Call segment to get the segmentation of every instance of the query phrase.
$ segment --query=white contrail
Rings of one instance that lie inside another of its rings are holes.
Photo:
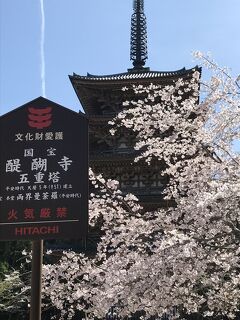
[[[40,0],[41,14],[41,32],[40,47],[41,65],[41,78],[42,96],[45,97],[46,97],[46,91],[45,72],[45,54],[44,50],[45,38],[45,20],[44,5],[43,0]]]

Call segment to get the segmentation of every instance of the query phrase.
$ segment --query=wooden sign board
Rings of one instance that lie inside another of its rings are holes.
[[[47,99],[40,97],[0,117],[0,240],[50,239],[79,238],[86,236],[88,224],[88,119],[82,114],[74,112]]]

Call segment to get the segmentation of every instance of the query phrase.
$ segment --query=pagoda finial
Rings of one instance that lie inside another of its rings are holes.
[[[148,57],[147,48],[147,32],[146,17],[144,13],[144,0],[135,0],[133,1],[133,5],[134,13],[132,14],[131,21],[131,41],[130,58],[133,62],[133,66],[134,66],[133,70],[138,69],[143,69],[143,67]]]

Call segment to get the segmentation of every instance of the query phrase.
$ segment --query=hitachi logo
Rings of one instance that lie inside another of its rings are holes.
[[[53,225],[55,226],[50,226],[32,227],[16,227],[15,230],[15,234],[16,236],[33,235],[37,235],[54,234],[58,234],[59,232],[59,226],[57,225]]]

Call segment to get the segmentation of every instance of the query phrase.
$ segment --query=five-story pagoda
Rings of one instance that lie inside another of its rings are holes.
[[[193,73],[197,68],[187,70],[184,68],[180,70],[167,72],[159,71],[152,71],[144,65],[148,57],[147,46],[147,38],[146,17],[144,13],[144,0],[133,0],[133,11],[131,22],[131,39],[130,58],[134,66],[125,73],[98,76],[90,74],[83,76],[74,73],[70,78],[72,84],[80,102],[85,112],[89,118],[90,134],[90,165],[96,173],[102,173],[105,178],[111,178],[119,181],[120,188],[124,193],[131,192],[137,196],[142,204],[147,209],[151,209],[161,205],[167,205],[162,200],[162,192],[167,181],[161,175],[161,169],[158,164],[150,166],[142,163],[134,163],[134,159],[136,155],[133,145],[135,138],[134,134],[126,130],[119,131],[116,136],[112,136],[109,132],[110,127],[108,123],[123,108],[122,103],[127,100],[134,100],[133,90],[123,91],[122,87],[130,87],[133,85],[140,85],[147,86],[151,84],[164,86],[174,84],[180,77],[184,80],[190,79]]]

